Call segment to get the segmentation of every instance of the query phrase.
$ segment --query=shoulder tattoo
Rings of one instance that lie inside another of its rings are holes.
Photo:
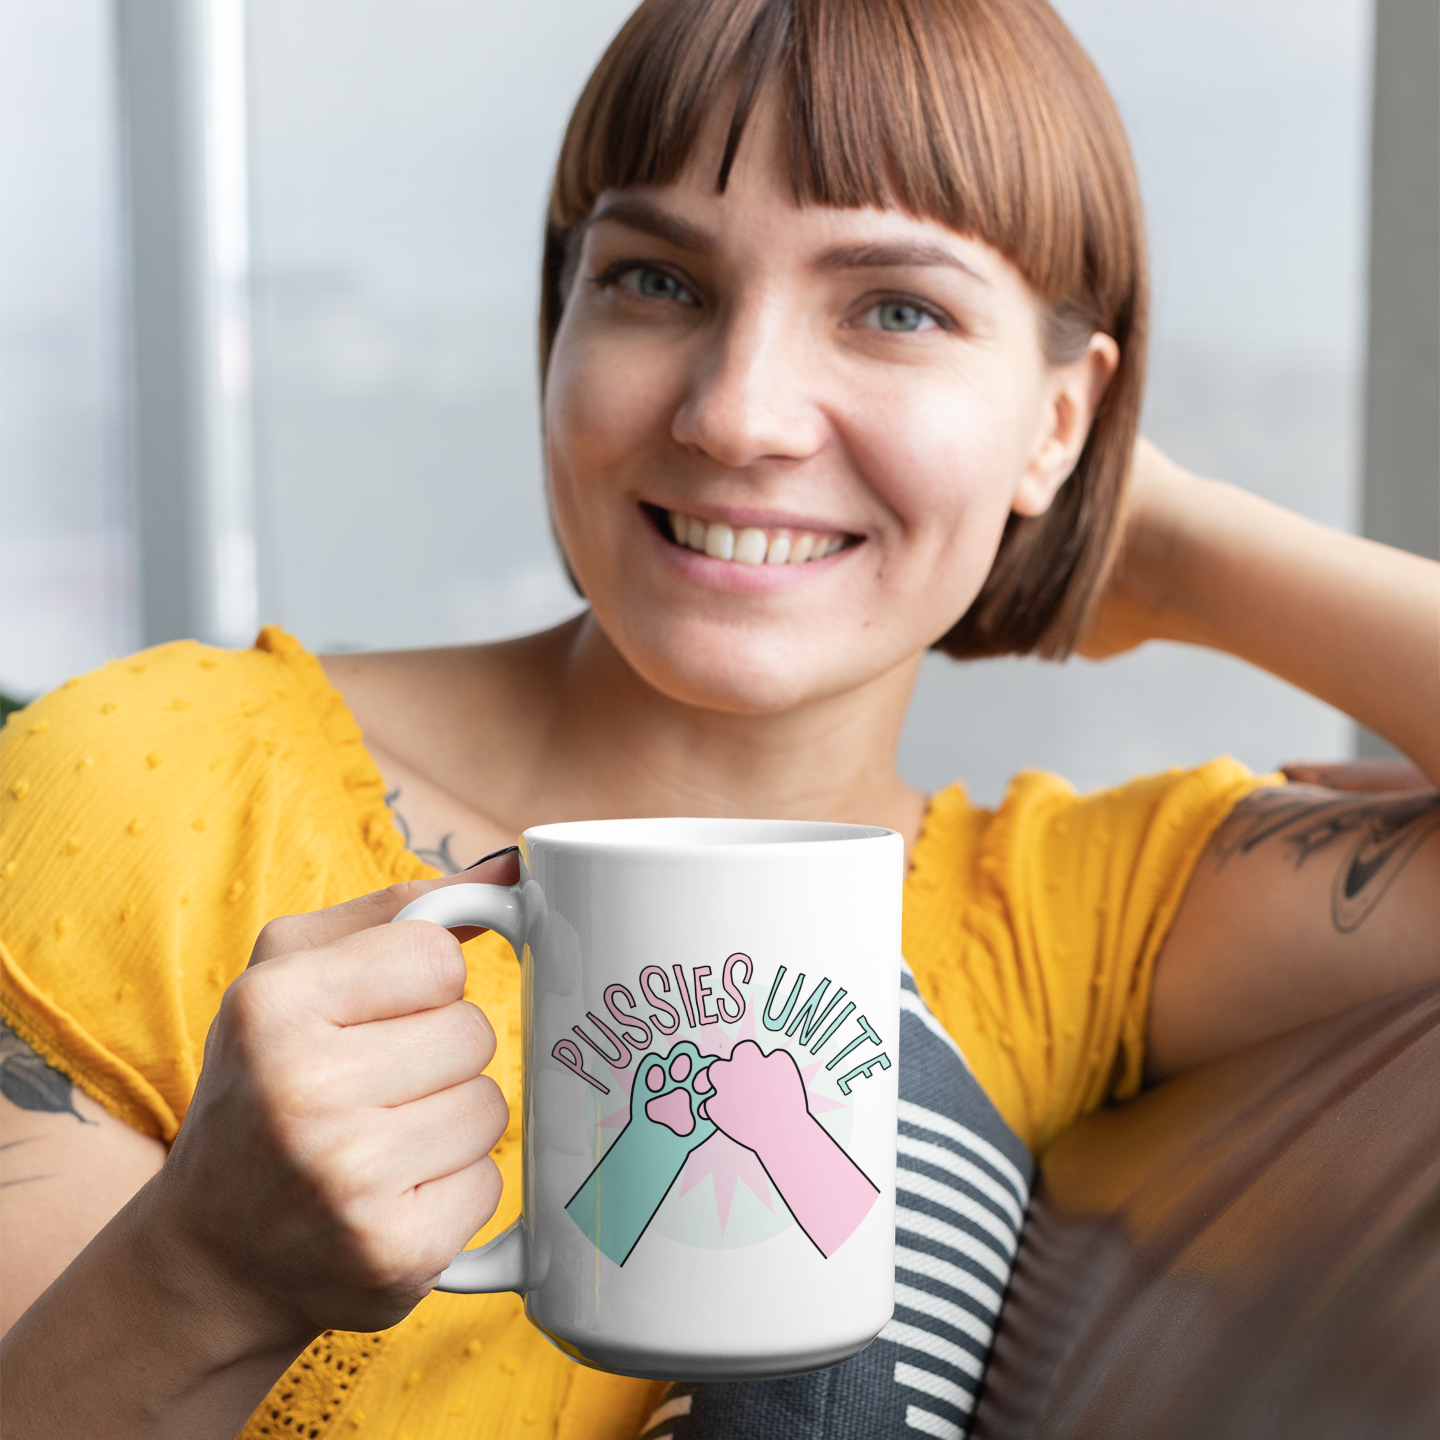
[[[74,1104],[74,1088],[70,1078],[52,1067],[8,1026],[0,1022],[0,1094],[21,1109],[37,1112],[69,1113],[83,1124],[94,1124],[79,1113]]]
[[[397,826],[409,851],[423,861],[447,875],[457,874],[462,868],[451,853],[450,844],[454,832],[441,836],[437,847],[426,848],[414,843],[410,826],[397,805],[402,791],[398,788],[385,795],[385,802],[391,809]]]
[[[1240,802],[1216,834],[1215,857],[1220,867],[1269,843],[1279,846],[1296,871],[1326,851],[1341,856],[1331,887],[1331,918],[1337,932],[1354,932],[1372,912],[1421,845],[1440,825],[1440,792],[1428,789],[1383,795],[1343,793],[1295,785],[1257,790]]]

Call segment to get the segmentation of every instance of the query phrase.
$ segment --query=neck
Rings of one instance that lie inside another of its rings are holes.
[[[912,840],[923,818],[925,797],[896,774],[895,760],[906,710],[922,660],[919,656],[857,688],[773,714],[733,714],[681,703],[655,689],[632,669],[588,613],[544,638],[551,650],[544,667],[549,695],[539,709],[548,716],[530,774],[543,776],[543,811],[531,820],[646,815],[698,815],[823,819],[886,825]]]

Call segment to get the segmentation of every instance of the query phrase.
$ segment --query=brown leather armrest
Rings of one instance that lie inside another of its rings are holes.
[[[1341,791],[1374,792],[1430,788],[1431,782],[1418,767],[1406,760],[1367,759],[1343,762],[1303,761],[1289,762],[1279,767],[1291,782],[1322,786]]]
[[[976,1417],[976,1440],[1212,1440],[1433,1440],[1440,1432],[1440,984],[1428,983],[1236,1053],[1072,1126],[1047,1154]]]

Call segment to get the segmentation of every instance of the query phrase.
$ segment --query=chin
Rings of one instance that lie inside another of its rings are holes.
[[[680,704],[737,715],[774,715],[857,688],[907,658],[901,655],[884,659],[857,653],[833,632],[825,636],[766,635],[751,627],[722,627],[702,623],[620,636],[613,641],[633,670],[652,687]]]

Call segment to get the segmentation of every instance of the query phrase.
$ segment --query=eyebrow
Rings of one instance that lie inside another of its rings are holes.
[[[632,198],[618,197],[607,202],[590,216],[585,223],[586,229],[602,221],[611,221],[653,236],[679,248],[695,254],[715,249],[715,239],[703,229],[668,213],[644,201]]]
[[[892,241],[861,243],[833,248],[818,258],[815,267],[825,272],[857,268],[889,268],[939,266],[958,269],[989,287],[990,281],[944,246],[930,242],[896,240]],[[692,254],[714,251],[717,242],[710,233],[643,200],[629,197],[616,197],[606,202],[583,223],[585,229],[603,221],[611,221],[652,236]]]
[[[821,270],[840,270],[854,268],[891,268],[921,266],[941,266],[958,269],[988,286],[991,282],[952,252],[939,244],[917,241],[887,241],[839,247],[826,252],[816,264]]]

